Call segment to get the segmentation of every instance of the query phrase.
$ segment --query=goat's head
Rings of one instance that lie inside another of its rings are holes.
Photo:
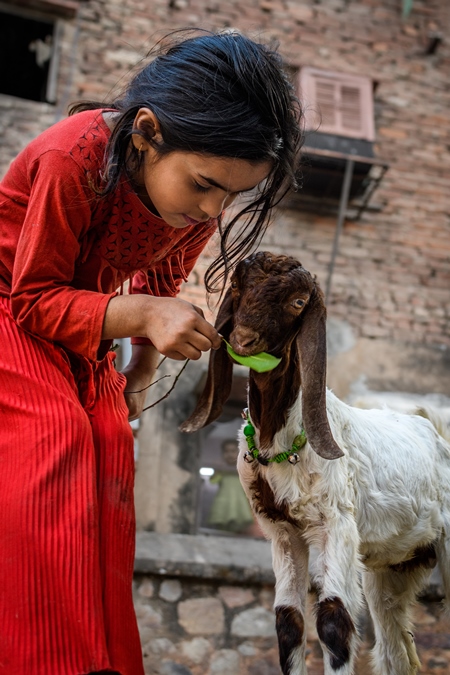
[[[291,257],[258,252],[238,264],[231,278],[231,284],[220,306],[215,327],[229,341],[236,354],[248,356],[264,351],[283,359],[274,371],[263,373],[250,372],[249,401],[252,419],[259,428],[261,448],[269,444],[276,432],[283,426],[289,410],[302,387],[302,416],[307,436],[312,448],[325,459],[334,459],[344,455],[333,439],[329,426],[326,411],[326,313],[322,292],[310,273]],[[225,349],[211,352],[207,381],[203,392],[192,415],[181,427],[182,431],[192,432],[206,425],[219,416],[230,392],[232,375],[232,362]]]

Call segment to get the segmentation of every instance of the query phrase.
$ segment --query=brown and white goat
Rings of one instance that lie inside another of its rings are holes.
[[[273,371],[263,373],[249,372],[248,413],[256,430],[254,441],[259,453],[248,454],[246,439],[241,431],[238,469],[241,481],[261,528],[272,543],[273,563],[276,580],[275,608],[281,668],[284,675],[305,675],[305,608],[309,578],[309,550],[315,550],[312,578],[318,591],[316,610],[317,631],[323,648],[325,675],[351,675],[358,641],[356,627],[362,603],[361,581],[374,624],[376,641],[373,653],[373,670],[379,675],[414,675],[420,666],[414,644],[409,617],[409,608],[437,561],[446,592],[450,596],[450,447],[427,419],[413,415],[404,415],[388,410],[365,410],[349,407],[326,389],[326,315],[322,292],[312,276],[293,258],[260,252],[238,264],[218,313],[216,327],[231,344],[236,353],[246,356],[265,351],[283,359]],[[217,419],[230,392],[233,364],[225,349],[211,352],[208,379],[196,409],[181,430],[194,431]],[[272,461],[289,454],[293,441],[303,427],[308,441],[289,461]]]

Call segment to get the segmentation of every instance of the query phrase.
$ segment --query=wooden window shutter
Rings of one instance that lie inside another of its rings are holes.
[[[315,68],[303,67],[299,75],[299,94],[305,110],[306,127],[310,130],[367,140],[373,142],[375,138],[374,129],[373,92],[372,81],[367,77],[343,74],[338,72],[324,71]]]

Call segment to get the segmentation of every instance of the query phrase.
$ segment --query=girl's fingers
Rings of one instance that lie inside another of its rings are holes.
[[[209,348],[218,349],[221,345],[221,338],[218,333],[216,329],[211,324],[204,320],[201,325],[200,331],[197,329],[199,333],[203,336],[205,336],[209,344],[205,347],[199,346],[196,340],[195,344],[204,351],[211,349]]]
[[[192,305],[193,309],[199,314],[202,319],[198,326],[197,330],[202,334],[207,337],[210,343],[206,348],[199,347],[202,351],[206,351],[210,349],[210,348],[217,349],[221,346],[221,338],[218,333],[214,326],[207,321],[204,317],[203,310],[199,307],[195,305]]]
[[[189,340],[189,344],[198,350],[202,352],[208,351],[212,348],[213,344],[213,340],[203,334],[199,332],[195,332]]]
[[[192,349],[193,357],[189,356],[186,352],[189,350],[183,348],[183,352],[169,349],[160,353],[166,356],[171,359],[178,360],[185,360],[188,358],[192,360],[196,360],[200,357],[195,355]],[[195,353],[201,354],[197,349]]]
[[[161,354],[173,359],[180,360],[188,358],[194,360],[200,359],[202,352],[208,352],[211,348],[218,349],[221,345],[221,339],[214,326],[205,319],[201,308],[178,298],[155,298],[158,302],[158,311],[150,315],[147,335]]]
[[[201,357],[203,352],[209,351],[213,346],[211,341],[203,335],[199,333],[195,333],[185,339],[173,342],[172,344],[160,345],[156,344],[162,354],[172,359],[180,360],[188,358],[192,360],[197,360]]]

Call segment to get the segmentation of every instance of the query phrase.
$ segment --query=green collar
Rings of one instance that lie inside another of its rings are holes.
[[[290,450],[280,453],[273,457],[268,459],[260,456],[260,452],[256,446],[254,438],[255,433],[255,429],[250,419],[248,408],[244,408],[242,415],[247,423],[243,430],[244,435],[246,439],[248,450],[244,455],[244,461],[251,463],[256,459],[261,465],[267,465],[270,463],[280,463],[287,460],[292,464],[296,464],[299,460],[298,452],[307,442],[305,431],[302,426],[300,433],[295,437]]]

